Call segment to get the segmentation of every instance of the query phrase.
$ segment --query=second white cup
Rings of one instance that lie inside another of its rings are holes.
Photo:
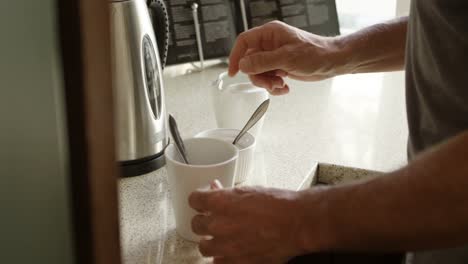
[[[256,140],[254,136],[248,132],[234,145],[239,149],[239,155],[236,172],[235,183],[241,183],[247,180],[253,169],[254,165],[254,153],[256,144]],[[198,138],[202,137],[220,139],[232,144],[233,141],[240,131],[239,129],[218,128],[200,132],[194,137]]]
[[[234,77],[229,77],[227,73],[225,72],[218,76],[218,79],[213,83],[212,94],[215,117],[218,128],[224,128],[241,129],[243,127],[260,104],[269,98],[268,92],[265,89],[254,86],[250,81],[246,74],[239,73]],[[265,116],[263,116],[249,131],[257,139],[260,137],[262,128],[264,122]]]

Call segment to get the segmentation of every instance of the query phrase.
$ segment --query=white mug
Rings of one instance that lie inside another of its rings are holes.
[[[254,86],[245,74],[239,73],[234,77],[229,77],[226,73],[222,73],[213,84],[212,91],[212,96],[216,121],[218,128],[242,129],[243,127],[261,103],[269,98],[267,91],[265,89]],[[255,138],[259,138],[265,117],[264,115],[249,131]]]
[[[166,164],[171,198],[176,222],[176,230],[179,235],[184,238],[191,241],[197,242],[202,238],[191,231],[191,219],[196,215],[196,211],[191,208],[188,203],[188,197],[193,191],[203,189],[209,189],[212,181],[218,179],[223,186],[231,188],[234,184],[235,173],[239,152],[235,146],[222,140],[209,138],[191,138],[184,141],[187,157],[190,164],[185,164],[182,160],[174,144],[170,144],[165,151]]]

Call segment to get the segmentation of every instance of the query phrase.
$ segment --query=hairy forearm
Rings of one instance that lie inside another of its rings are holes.
[[[338,37],[336,40],[343,51],[342,73],[356,73],[377,72],[403,70],[404,65],[407,25],[408,17],[402,17],[387,22],[374,25],[351,34]]]
[[[309,206],[313,204],[320,204],[320,215],[311,206],[308,217],[312,223],[322,216],[321,222],[314,228],[310,229],[305,242],[309,250],[391,251],[404,250],[413,250],[450,247],[468,243],[468,161],[468,131],[455,137],[443,144],[435,147],[421,155],[404,168],[389,174],[364,182],[341,186],[333,187],[316,192],[312,190],[304,192],[305,200],[313,201]]]

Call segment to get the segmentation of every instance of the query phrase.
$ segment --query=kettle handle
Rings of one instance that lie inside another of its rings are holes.
[[[162,70],[166,66],[168,50],[169,40],[169,23],[168,14],[165,3],[161,0],[149,0],[148,3],[148,9],[151,19],[156,39],[158,48],[159,55],[161,60],[161,64]]]

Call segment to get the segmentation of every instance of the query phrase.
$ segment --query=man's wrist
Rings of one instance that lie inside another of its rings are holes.
[[[335,67],[337,74],[335,75],[342,75],[354,73],[356,71],[356,67],[355,62],[357,60],[352,57],[356,55],[355,48],[352,42],[349,38],[349,35],[346,36],[341,36],[333,37],[330,41],[334,51],[332,55],[335,62]]]
[[[326,197],[330,189],[329,187],[315,187],[312,189],[305,190],[298,193],[298,202],[300,210],[299,214],[300,216],[300,225],[298,237],[298,244],[304,253],[327,251],[333,248],[334,240],[333,230],[330,225],[329,203]]]

